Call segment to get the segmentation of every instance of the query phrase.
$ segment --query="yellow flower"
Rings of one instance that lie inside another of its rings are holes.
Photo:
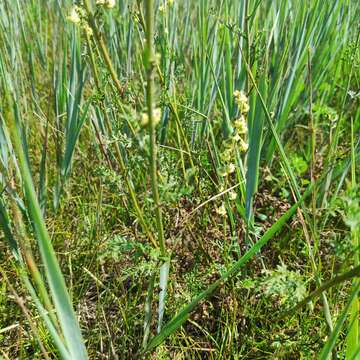
[[[226,209],[223,203],[221,206],[216,209],[217,214],[222,215],[220,216],[225,216],[226,214]]]
[[[232,153],[232,150],[231,149],[227,149],[219,156],[221,156],[221,160],[224,162],[230,161]]]
[[[235,90],[233,94],[234,98],[237,99],[241,96],[241,92],[239,90]]]
[[[244,114],[248,113],[249,110],[248,99],[244,91],[235,90],[233,96],[234,94],[235,101],[241,113]]]
[[[227,173],[230,174],[234,173],[236,169],[235,165],[232,163],[230,163],[227,167]]]
[[[240,151],[245,152],[247,151],[249,146],[247,142],[245,142],[242,138],[239,146],[240,147]]]
[[[71,9],[69,14],[66,19],[68,19],[66,20],[75,24],[79,24],[81,20],[80,16],[80,12],[78,7],[77,6],[73,6]]]
[[[240,137],[239,133],[236,133],[236,134],[232,136],[232,140],[235,142],[237,142],[241,141],[241,137]]]
[[[237,130],[239,134],[246,134],[248,130],[245,117],[242,114],[239,118],[234,121],[234,126]]]
[[[241,103],[239,107],[240,110],[242,114],[247,114],[249,112],[250,108],[248,104],[249,103]]]
[[[86,23],[83,26],[83,28],[86,34],[90,37],[93,35],[93,31],[91,27]]]
[[[116,4],[116,0],[107,0],[107,3],[105,5],[106,8],[110,9],[114,8]]]
[[[237,197],[237,193],[235,191],[231,191],[230,190],[229,195],[230,200],[235,200]]]
[[[235,90],[233,94],[236,102],[248,102],[248,99],[244,91]]]

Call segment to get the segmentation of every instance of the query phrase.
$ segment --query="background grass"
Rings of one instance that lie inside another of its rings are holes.
[[[360,219],[358,177],[360,73],[360,4],[355,0],[244,0],[124,1],[99,5],[89,0],[77,4],[78,24],[66,20],[75,4],[65,0],[3,0],[0,4],[0,330],[1,356],[5,359],[120,359],[139,358],[170,359],[314,359],[357,359],[360,353],[358,326],[358,246]],[[233,93],[241,89],[248,98],[239,103]],[[240,131],[236,120],[244,116],[247,131]],[[312,299],[305,305],[300,302],[310,294]]]

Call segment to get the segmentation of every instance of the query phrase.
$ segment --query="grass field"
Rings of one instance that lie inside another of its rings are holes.
[[[1,0],[0,13],[0,359],[322,359],[360,360],[359,299],[360,190],[358,183],[360,152],[360,1],[354,0],[131,0]]]

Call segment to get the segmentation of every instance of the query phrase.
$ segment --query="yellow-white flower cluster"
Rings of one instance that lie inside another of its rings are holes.
[[[82,16],[83,16],[83,10],[81,7],[74,5],[71,9],[68,16],[67,16],[66,20],[72,23],[76,24],[80,24]]]
[[[248,99],[244,91],[235,90],[233,96],[234,94],[235,102],[239,109],[241,114],[246,114],[249,112],[249,108]]]
[[[234,94],[235,101],[238,107],[240,112],[240,116],[233,122],[234,131],[231,137],[225,141],[224,140],[223,150],[221,154],[222,167],[219,170],[219,176],[225,177],[233,173],[236,169],[234,164],[232,161],[235,157],[235,150],[238,149],[242,152],[246,152],[248,149],[248,144],[246,140],[248,129],[246,121],[246,116],[249,110],[248,98],[246,96],[244,92],[236,90]]]
[[[223,201],[216,209],[216,213],[221,216],[226,216],[226,209],[225,204]],[[228,197],[230,201],[235,201],[237,197],[237,193],[234,191],[232,190],[228,192]]]
[[[235,120],[233,125],[235,129],[232,138],[238,145],[241,152],[246,152],[248,149],[248,143],[246,139],[248,130],[246,119],[246,117],[250,109],[247,96],[243,91],[236,90],[234,93],[234,98],[239,110],[240,114],[239,118]]]
[[[79,25],[84,32],[89,36],[93,36],[93,31],[91,27],[89,25],[86,19],[86,13],[85,11],[82,7],[74,5],[71,9],[66,19],[70,22],[76,25]]]
[[[248,149],[247,135],[248,131],[246,117],[250,109],[247,96],[243,91],[236,90],[233,95],[236,104],[239,110],[239,116],[233,123],[234,131],[231,137],[224,141],[223,145],[223,149],[220,155],[222,166],[217,170],[220,177],[224,178],[225,184],[227,181],[227,177],[236,171],[235,161],[236,155],[236,149],[238,149],[242,152],[246,152]],[[223,203],[215,210],[219,215],[224,216],[226,215],[226,211],[225,204]],[[229,200],[232,201],[236,200],[238,194],[234,191],[229,191],[228,196]]]
[[[226,209],[224,204],[220,205],[217,209],[216,207],[216,213],[221,216],[225,216],[226,214]]]
[[[96,5],[103,6],[108,9],[111,9],[115,7],[116,5],[116,0],[97,0],[96,3]]]
[[[70,10],[69,14],[66,19],[70,22],[76,25],[79,25],[84,32],[89,36],[93,36],[93,31],[91,27],[90,27],[86,18],[86,12],[84,8],[80,6],[76,5],[74,5]],[[107,9],[111,9],[115,7],[116,5],[116,0],[96,0],[96,4],[97,6],[101,6]]]

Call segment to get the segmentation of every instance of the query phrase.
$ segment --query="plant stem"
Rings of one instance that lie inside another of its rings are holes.
[[[148,116],[149,120],[148,127],[150,138],[150,170],[152,193],[155,206],[155,212],[158,235],[158,241],[161,253],[162,256],[166,257],[166,251],[163,227],[162,215],[158,188],[157,169],[157,160],[156,127],[153,114],[154,106],[153,107],[154,89],[154,78],[156,66],[156,62],[154,48],[154,0],[145,0],[145,7],[146,37],[145,60],[145,67],[147,74],[147,88],[146,99]]]

